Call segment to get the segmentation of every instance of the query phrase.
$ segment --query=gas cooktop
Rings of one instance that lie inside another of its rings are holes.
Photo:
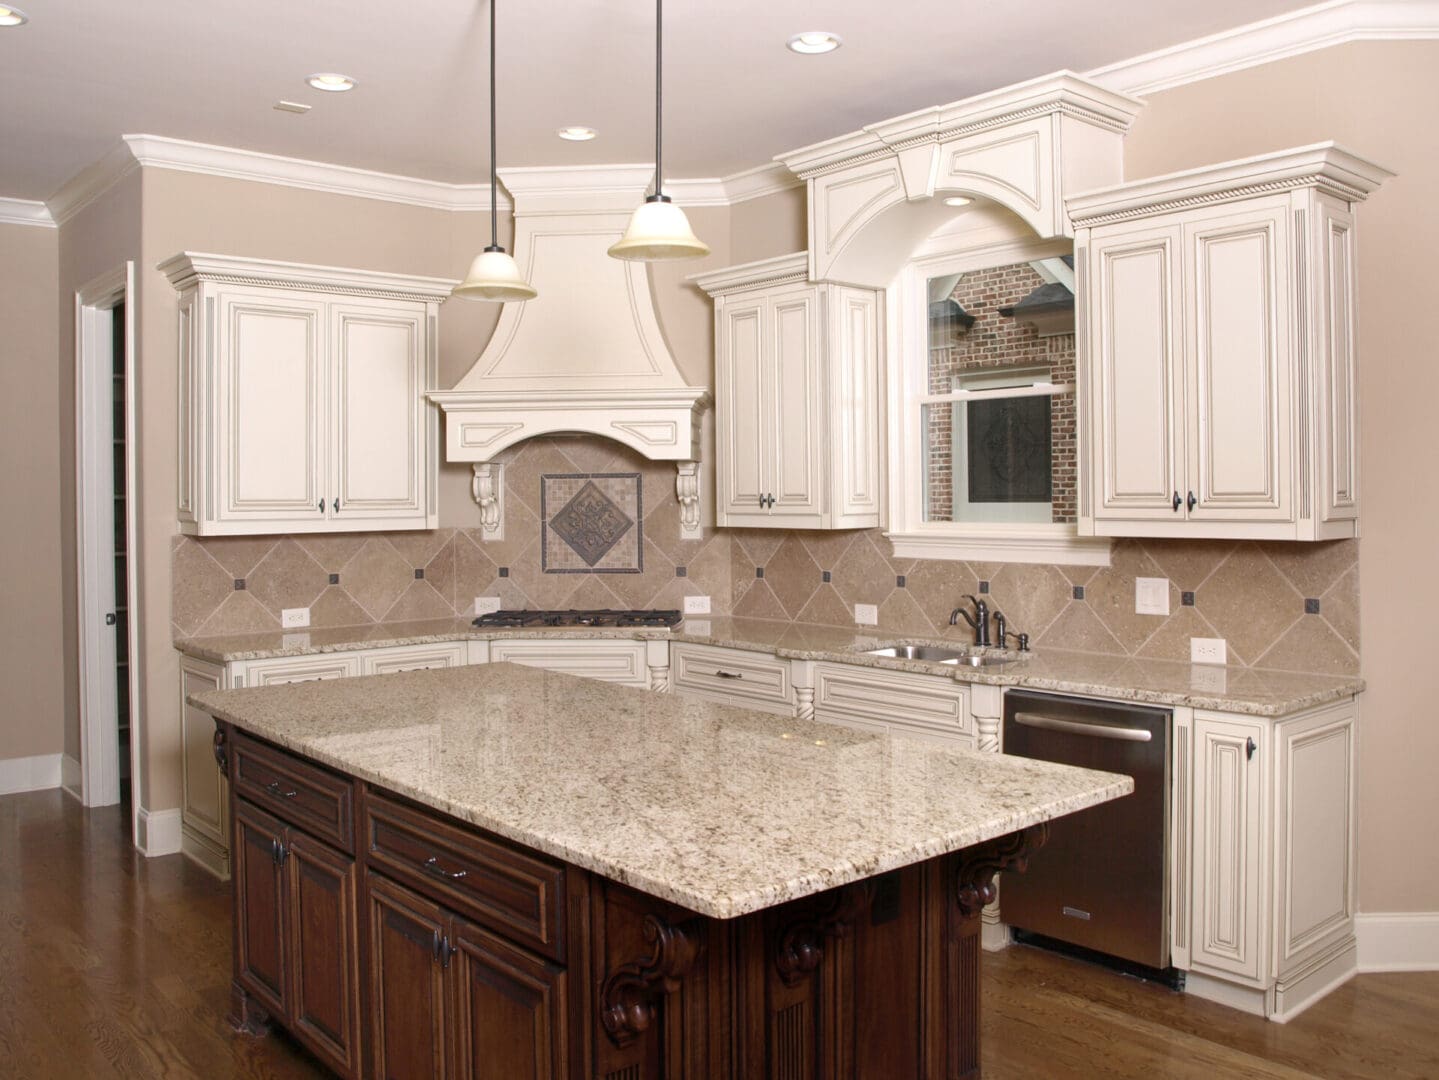
[[[682,621],[682,614],[678,609],[660,610],[616,610],[608,609],[586,610],[517,610],[503,609],[474,618],[473,626],[489,628],[561,627],[674,627]]]

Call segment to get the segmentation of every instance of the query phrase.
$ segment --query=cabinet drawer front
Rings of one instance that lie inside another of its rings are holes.
[[[353,806],[353,782],[286,752],[260,742],[240,732],[236,732],[231,750],[237,794],[275,814],[285,821],[350,853],[354,852]]]
[[[352,654],[324,654],[313,656],[288,657],[244,662],[240,668],[234,686],[254,686],[279,685],[300,682],[352,677],[360,673],[360,659]]]
[[[370,864],[484,926],[553,959],[563,959],[564,867],[546,861],[496,839],[451,824],[415,808],[372,792],[366,801],[364,835]]]
[[[384,649],[364,654],[360,657],[362,673],[366,675],[445,668],[463,666],[466,662],[466,642],[449,642],[435,645]]]
[[[558,641],[526,640],[492,641],[490,651],[491,662],[511,662],[579,676],[604,680],[644,688],[649,686],[645,642],[619,639],[606,641],[562,640]]]
[[[793,706],[794,697],[789,661],[761,653],[676,642],[671,647],[672,686],[678,692],[695,692],[707,697],[723,696],[738,706],[750,703]]]
[[[843,665],[816,665],[816,715],[818,719],[865,720],[889,724],[900,730],[911,728],[933,734],[972,735],[972,727],[967,705],[966,691],[951,678]]]

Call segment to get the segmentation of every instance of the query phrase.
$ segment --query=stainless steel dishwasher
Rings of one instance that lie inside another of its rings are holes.
[[[1155,969],[1170,967],[1168,874],[1169,798],[1171,712],[1165,709],[1096,701],[1028,691],[1009,691],[1004,701],[1003,751],[1007,754],[1126,774],[1136,781],[1132,795],[1051,821],[1049,842],[1033,856],[1026,873],[1005,875],[1000,890],[1000,911],[1005,924]]]

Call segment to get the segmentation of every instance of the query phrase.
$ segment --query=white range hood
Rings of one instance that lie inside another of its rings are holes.
[[[653,306],[645,264],[613,259],[606,251],[623,234],[634,207],[642,201],[653,172],[649,166],[606,166],[587,168],[502,169],[499,174],[514,203],[514,253],[524,276],[539,292],[533,301],[505,304],[493,337],[468,373],[452,389],[429,394],[445,413],[446,460],[471,463],[475,469],[474,491],[487,532],[499,529],[502,489],[493,456],[514,444],[537,435],[565,432],[600,435],[631,447],[650,459],[676,462],[683,526],[691,536],[699,529],[698,464],[701,414],[710,397],[707,388],[689,386],[681,376],[661,332]]]

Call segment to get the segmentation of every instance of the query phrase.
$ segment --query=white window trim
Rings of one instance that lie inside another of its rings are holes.
[[[924,521],[923,499],[925,470],[919,404],[927,396],[928,342],[927,326],[928,282],[931,277],[1020,262],[1054,259],[1071,252],[1066,240],[1019,240],[920,255],[906,265],[887,292],[887,414],[889,437],[888,528],[886,532],[898,557],[1101,566],[1109,566],[1111,542],[1108,538],[1079,537],[1074,523],[977,523]]]

